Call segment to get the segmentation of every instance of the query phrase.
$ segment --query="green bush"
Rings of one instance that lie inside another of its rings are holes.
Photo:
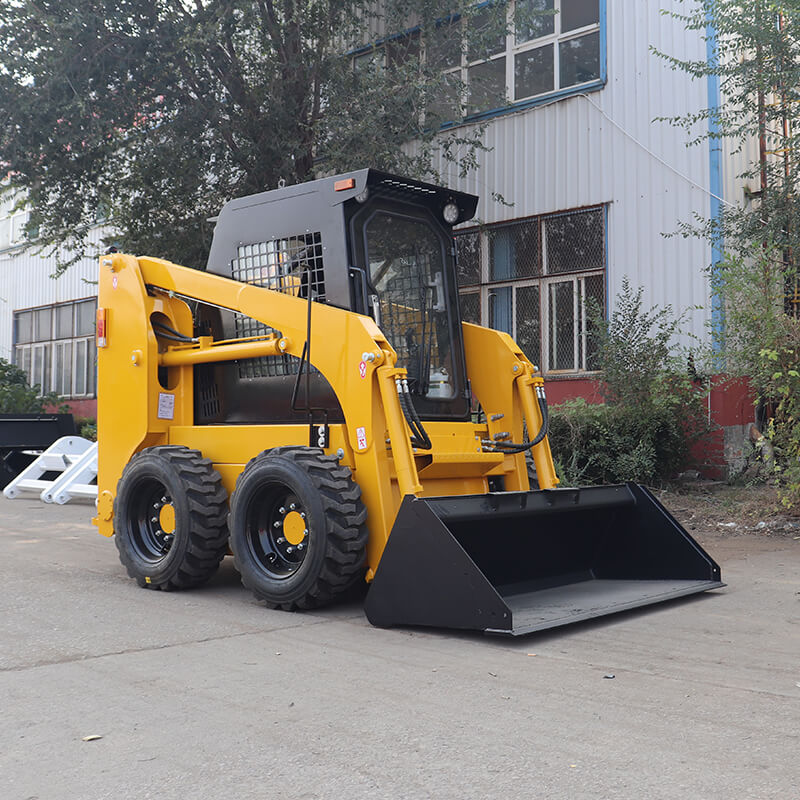
[[[599,307],[590,311],[590,327],[604,403],[593,405],[578,399],[551,408],[549,436],[557,471],[563,485],[603,484],[627,481],[653,483],[673,477],[689,462],[692,444],[707,430],[704,402],[705,389],[692,383],[686,373],[680,370],[673,342],[682,318],[673,318],[671,308],[642,310],[642,288],[634,292],[625,278],[610,320],[603,320]]]
[[[80,436],[91,441],[97,441],[97,425],[96,420],[89,418],[80,418],[76,420],[76,425],[79,430]]]
[[[774,469],[776,474],[779,499],[784,507],[794,513],[800,513],[800,321],[785,317],[786,332],[779,345],[762,349],[760,354],[771,371],[768,387],[770,397],[779,398],[765,435],[771,442],[774,452]]]
[[[667,399],[649,400],[638,407],[609,404],[587,404],[582,397],[550,408],[549,436],[558,475],[564,486],[615,483],[629,481],[651,484],[674,477],[689,461],[691,446],[701,431],[696,419],[688,418]]]
[[[27,376],[23,370],[4,359],[0,358],[0,413],[36,413],[44,411],[46,407],[57,406],[62,410],[60,398],[53,393],[43,396],[39,396],[39,385],[29,386]]]
[[[718,290],[726,301],[726,326],[725,353],[728,368],[732,374],[746,376],[768,418],[763,434],[770,447],[768,457],[763,457],[764,474],[775,482],[779,498],[784,507],[795,513],[800,513],[800,319],[785,312],[786,288],[794,286],[797,276],[797,266],[785,260],[785,251],[776,247],[765,246],[760,240],[753,248],[752,258],[747,259],[728,256],[716,280]]]

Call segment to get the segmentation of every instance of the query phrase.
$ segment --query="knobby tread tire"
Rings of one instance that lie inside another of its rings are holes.
[[[192,588],[207,582],[216,572],[222,559],[227,553],[228,534],[227,523],[227,493],[222,484],[221,477],[208,458],[204,458],[199,451],[176,445],[150,447],[136,454],[126,467],[120,480],[114,503],[115,539],[120,559],[129,574],[141,587],[166,591]],[[129,510],[122,506],[131,500],[126,481],[134,483],[138,475],[152,473],[155,478],[165,477],[164,473],[158,474],[159,465],[174,477],[174,485],[181,495],[173,498],[176,508],[176,535],[163,569],[152,569],[138,557],[131,545],[125,526],[129,523]],[[119,522],[123,530],[116,530]]]
[[[304,472],[322,504],[325,519],[324,556],[310,584],[301,596],[281,599],[265,593],[257,580],[247,579],[248,570],[243,569],[242,554],[233,545],[234,559],[245,587],[269,608],[289,611],[313,609],[328,605],[354,585],[364,574],[368,532],[366,524],[367,511],[361,499],[361,490],[353,480],[350,468],[340,464],[337,456],[325,454],[321,449],[302,446],[283,446],[264,451],[250,460],[237,481],[237,491],[242,476],[265,460],[284,459],[301,468]],[[229,517],[229,528],[233,531],[232,513]],[[231,507],[235,504],[236,492],[233,492]],[[236,541],[232,535],[231,545]]]

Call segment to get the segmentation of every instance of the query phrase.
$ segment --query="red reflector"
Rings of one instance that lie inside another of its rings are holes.
[[[97,348],[103,348],[107,346],[106,329],[106,309],[101,307],[97,309],[96,316],[96,332]]]
[[[356,183],[355,178],[349,178],[336,181],[334,185],[334,190],[338,192],[355,188]]]

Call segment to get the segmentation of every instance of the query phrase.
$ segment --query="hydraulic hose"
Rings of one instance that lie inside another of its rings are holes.
[[[492,440],[482,440],[483,445],[495,451],[510,454],[518,454],[526,451],[538,444],[546,437],[548,430],[548,423],[549,415],[545,392],[543,386],[536,386],[536,393],[542,420],[542,424],[539,431],[536,435],[533,440],[527,440],[521,443],[501,442],[496,442]]]
[[[198,340],[181,333],[165,323],[157,322],[153,322],[153,328],[156,336],[184,343],[196,343]]]
[[[412,446],[420,449],[427,450],[432,449],[432,444],[414,407],[407,381],[406,379],[397,379],[396,384],[400,405],[405,419],[412,434],[411,441]]]

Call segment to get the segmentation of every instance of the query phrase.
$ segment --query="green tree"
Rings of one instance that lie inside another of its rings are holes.
[[[643,287],[633,290],[628,279],[623,277],[621,290],[616,297],[613,311],[608,319],[604,318],[602,309],[594,302],[589,311],[591,335],[596,356],[596,364],[601,376],[603,392],[607,401],[636,408],[654,395],[663,376],[674,364],[674,339],[680,328],[681,318],[675,318],[671,306],[643,310]]]
[[[768,428],[777,455],[784,503],[790,506],[800,503],[800,408],[797,397],[800,356],[800,239],[798,183],[800,179],[800,156],[798,136],[800,120],[800,5],[795,2],[756,0],[745,4],[734,0],[692,0],[686,13],[674,15],[690,30],[704,32],[708,46],[708,60],[686,62],[662,53],[676,69],[719,82],[721,102],[715,106],[671,121],[685,128],[690,144],[709,139],[735,153],[752,156],[739,176],[744,181],[746,199],[740,204],[724,203],[718,218],[687,221],[682,233],[707,237],[717,252],[724,252],[724,257],[711,274],[712,289],[720,300],[725,317],[724,335],[717,341],[721,363],[729,373],[747,376],[771,419]],[[705,133],[696,136],[698,122]]]
[[[690,145],[710,139],[722,145],[725,140],[733,153],[755,153],[738,177],[745,181],[747,203],[725,203],[716,219],[698,219],[684,227],[685,234],[703,234],[731,255],[751,258],[754,246],[765,247],[777,261],[776,269],[793,268],[800,241],[797,186],[800,175],[800,153],[797,146],[800,117],[800,8],[796,2],[776,2],[772,0],[687,0],[688,13],[670,13],[691,31],[700,32],[707,44],[708,58],[696,61],[681,60],[660,52],[673,68],[680,69],[697,78],[718,80],[721,103],[669,120],[686,131]]]
[[[155,254],[194,266],[203,266],[210,241],[209,219],[227,199],[358,167],[371,166],[421,177],[439,178],[433,166],[437,151],[461,172],[471,169],[482,137],[480,127],[441,129],[441,122],[460,114],[447,102],[464,90],[457,79],[442,74],[442,66],[465,46],[481,48],[506,27],[502,3],[479,11],[463,0],[392,0],[380,15],[371,0],[153,0],[83,0],[75,5],[53,0],[0,0],[0,162],[10,174],[8,189],[27,199],[32,210],[29,226],[45,244],[69,245],[78,253],[99,214],[109,212],[121,246],[128,251]],[[382,39],[378,30],[399,35]]]
[[[45,406],[58,404],[58,398],[54,396],[39,397],[39,386],[30,386],[24,371],[0,357],[0,413],[37,413],[45,410]]]

